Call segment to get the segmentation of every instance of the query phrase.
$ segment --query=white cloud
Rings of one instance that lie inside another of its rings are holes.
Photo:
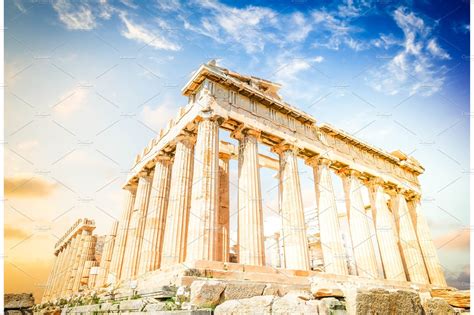
[[[378,48],[381,48],[388,49],[393,46],[397,45],[401,45],[404,43],[393,36],[393,34],[380,34],[380,37],[371,41],[374,46]]]
[[[312,24],[308,21],[302,13],[298,12],[292,14],[290,20],[291,25],[290,30],[286,37],[289,41],[300,42],[305,40],[310,32],[311,32],[313,28]]]
[[[431,39],[428,43],[428,44],[427,48],[432,55],[441,59],[451,59],[450,55],[442,48],[440,47],[435,39]]]
[[[430,56],[434,56],[440,59],[449,59],[450,57],[437,43],[432,34],[433,29],[421,18],[404,7],[400,7],[394,11],[393,16],[394,20],[404,33],[404,41],[400,43],[402,49],[392,59],[379,69],[370,72],[369,78],[366,78],[371,86],[378,91],[390,95],[394,95],[402,92],[406,92],[411,95],[417,93],[427,96],[439,91],[444,84],[445,78],[446,67],[435,64]]]
[[[339,50],[341,46],[345,46],[355,51],[359,51],[371,48],[368,42],[356,39],[354,35],[362,31],[362,29],[353,25],[352,21],[369,12],[371,4],[368,2],[362,1],[355,3],[349,0],[340,5],[336,9],[330,10],[324,9],[314,10],[312,13],[312,17],[315,25],[313,28],[319,35],[318,39],[313,44],[314,47],[322,47],[333,50]]]
[[[63,94],[55,105],[53,105],[53,111],[61,115],[65,116],[69,116],[73,113],[79,111],[85,103],[85,101],[89,95],[89,90],[85,88],[78,88],[67,92]]]
[[[270,32],[264,30],[269,27],[275,27],[278,20],[277,13],[270,9],[256,6],[248,6],[242,9],[228,6],[217,1],[207,0],[198,3],[202,8],[208,10],[205,16],[201,18],[199,26],[193,26],[189,21],[185,21],[185,28],[192,30],[212,38],[218,42],[233,42],[242,45],[248,53],[258,52],[263,50],[267,42],[275,41],[275,36]]]
[[[158,28],[152,30],[142,25],[137,24],[133,22],[123,13],[120,16],[120,17],[126,29],[122,31],[122,35],[127,38],[149,46],[158,49],[176,51],[180,50],[181,48],[179,45],[170,41],[163,36]]]
[[[160,105],[156,107],[152,107],[148,105],[144,106],[144,107],[141,113],[141,118],[144,123],[148,126],[154,130],[158,130],[165,127],[169,120],[176,116],[176,108],[171,101],[167,100]]]
[[[22,150],[23,151],[30,151],[39,147],[39,142],[36,140],[26,140],[17,144],[18,149]]]
[[[296,79],[298,74],[311,68],[313,64],[320,63],[325,59],[321,56],[319,56],[308,58],[298,58],[290,57],[290,54],[282,54],[273,61],[276,66],[275,79],[278,82],[287,82]]]
[[[95,28],[97,24],[93,13],[91,7],[87,3],[75,4],[66,0],[57,0],[53,2],[53,6],[54,10],[58,13],[59,18],[65,25],[68,29],[75,30],[90,30]]]

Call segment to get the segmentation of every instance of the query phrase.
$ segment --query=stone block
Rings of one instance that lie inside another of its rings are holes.
[[[103,303],[101,306],[101,311],[108,312],[118,312],[119,310],[120,305],[117,301],[117,303]]]
[[[196,280],[191,285],[190,304],[198,308],[212,308],[216,306],[219,302],[221,298],[221,295],[225,288],[225,284],[222,282],[214,280]]]
[[[231,300],[248,298],[256,296],[260,296],[262,295],[266,285],[264,283],[242,282],[230,282],[227,283],[222,297],[224,301]]]
[[[282,296],[286,293],[282,285],[271,283],[273,284],[266,284],[266,285],[263,291],[262,295],[267,295]]]
[[[320,300],[318,300],[318,307],[319,315],[342,315],[347,314],[346,308],[344,304],[340,301],[337,299],[333,297],[326,297],[328,298],[323,298]]]
[[[22,309],[29,308],[34,306],[34,299],[33,294],[29,293],[23,293],[19,294],[5,294],[4,297],[4,309]]]
[[[283,297],[279,298],[275,298],[275,299],[272,305],[272,314],[318,314],[318,306],[315,302],[307,303],[309,301],[302,297],[297,294],[288,294]]]
[[[418,294],[412,291],[404,290],[400,290],[392,292],[382,289],[373,289],[369,290],[358,290],[355,297],[355,313],[360,315],[365,314],[412,314],[423,314],[420,298]]]
[[[447,301],[441,298],[429,298],[431,299],[426,299],[422,304],[423,309],[426,315],[452,315],[456,314],[455,310],[451,307]]]
[[[272,314],[272,304],[275,298],[274,296],[269,295],[267,296],[258,296],[250,298],[238,300],[229,300],[217,306],[213,313],[216,315],[223,315],[252,314],[262,314],[268,315]]]
[[[147,304],[141,299],[137,299],[133,300],[125,300],[120,302],[120,311],[141,311],[144,307]]]
[[[145,312],[151,312],[164,311],[165,309],[165,302],[159,302],[155,303],[147,304],[144,309]]]

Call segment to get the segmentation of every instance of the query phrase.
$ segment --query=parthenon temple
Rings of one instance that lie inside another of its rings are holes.
[[[304,281],[311,277],[390,284],[409,287],[413,285],[442,288],[447,286],[427,222],[421,211],[421,188],[417,177],[425,171],[418,161],[400,151],[388,153],[328,124],[318,123],[315,118],[283,101],[278,92],[280,85],[257,77],[243,75],[221,67],[213,61],[200,66],[181,91],[189,101],[156,137],[138,154],[122,191],[124,199],[120,220],[114,222],[105,240],[100,262],[94,259],[95,238],[92,234],[95,222],[85,219],[77,221],[54,248],[56,258],[42,301],[51,301],[83,291],[112,287],[139,292],[143,295],[154,290],[149,279],[158,279],[178,270],[183,270],[180,284],[192,281],[190,270],[211,270],[213,279],[248,279],[258,281],[274,278],[282,283]],[[278,208],[281,219],[281,231],[271,236],[264,235],[261,168],[270,168],[278,173]],[[316,212],[309,218],[304,207],[298,161],[303,161],[313,172]],[[335,185],[341,185],[345,195],[345,216],[336,205]],[[231,242],[230,218],[234,212],[237,217],[237,241]],[[234,181],[228,164],[234,159],[238,161],[238,173]],[[230,190],[237,190],[237,209],[231,209]],[[221,131],[227,132],[238,145],[219,139]],[[267,146],[273,156],[259,152],[259,146]],[[317,225],[317,233],[308,232],[308,222]],[[232,181],[238,186],[231,188]]]

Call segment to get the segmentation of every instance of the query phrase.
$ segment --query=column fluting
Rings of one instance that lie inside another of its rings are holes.
[[[198,127],[194,158],[194,167],[192,193],[187,243],[186,261],[201,260],[215,261],[216,245],[218,230],[219,188],[219,125],[217,121],[205,116],[204,119],[198,123]]]
[[[286,146],[273,149],[279,154],[280,160],[280,168],[279,177],[281,188],[281,210],[283,238],[286,261],[286,268],[291,269],[310,270],[308,246],[301,189],[296,152],[295,148]]]
[[[167,212],[170,184],[172,164],[169,155],[161,155],[156,158],[155,167],[146,221],[146,225],[144,235],[144,240],[140,262],[139,273],[140,274],[159,269],[161,261],[161,255],[163,244],[163,238],[165,227]]]
[[[174,160],[172,167],[171,182],[168,205],[161,262],[161,267],[183,262],[186,254],[186,245],[189,217],[189,211],[191,199],[191,193],[193,170],[194,137],[190,135],[184,135],[177,138]]]
[[[137,186],[135,184],[126,187],[123,191],[124,195],[123,208],[120,220],[119,221],[119,225],[113,251],[112,259],[110,265],[110,270],[108,275],[106,281],[109,282],[109,276],[111,282],[117,282],[121,279],[120,277],[122,272],[126,247],[128,236],[128,232],[130,224],[131,215],[133,211],[133,207],[135,202]]]
[[[258,140],[259,134],[256,130],[246,129],[242,133],[232,135],[239,140],[238,163],[238,234],[239,256],[239,263],[243,264],[265,266],[264,236],[263,223],[263,214],[260,177],[258,155]]]
[[[399,240],[399,244],[405,268],[408,273],[409,281],[424,284],[428,284],[429,280],[415,230],[413,224],[412,219],[409,213],[407,203],[404,195],[404,191],[399,189],[394,194],[391,201],[395,220],[395,224],[398,232]]]
[[[320,236],[324,262],[325,272],[344,275],[348,275],[348,270],[345,251],[343,241],[341,235],[337,208],[330,170],[329,168],[331,161],[325,158],[320,158],[314,157],[306,161],[313,168],[317,207],[320,225]]]

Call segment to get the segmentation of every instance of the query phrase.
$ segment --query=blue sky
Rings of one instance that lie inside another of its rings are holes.
[[[469,146],[469,3],[462,1],[409,2],[371,1],[338,2],[294,1],[285,3],[229,1],[80,1],[7,1],[5,15],[6,139],[5,172],[7,179],[6,230],[7,269],[18,281],[15,287],[7,285],[7,290],[20,290],[34,282],[38,291],[49,269],[53,244],[66,228],[82,215],[98,220],[97,233],[105,233],[114,217],[118,217],[121,210],[120,186],[135,156],[187,100],[180,95],[180,89],[200,64],[216,58],[223,67],[282,83],[281,93],[285,100],[314,116],[319,123],[327,122],[387,151],[399,149],[411,154],[425,166],[427,172],[420,177],[424,195],[423,211],[428,219],[444,266],[452,284],[467,286],[469,258],[468,150]],[[266,227],[274,226],[278,220],[274,212],[276,195],[274,173],[263,169],[262,182],[265,197]],[[306,208],[314,207],[310,171],[301,163],[300,168]]]

